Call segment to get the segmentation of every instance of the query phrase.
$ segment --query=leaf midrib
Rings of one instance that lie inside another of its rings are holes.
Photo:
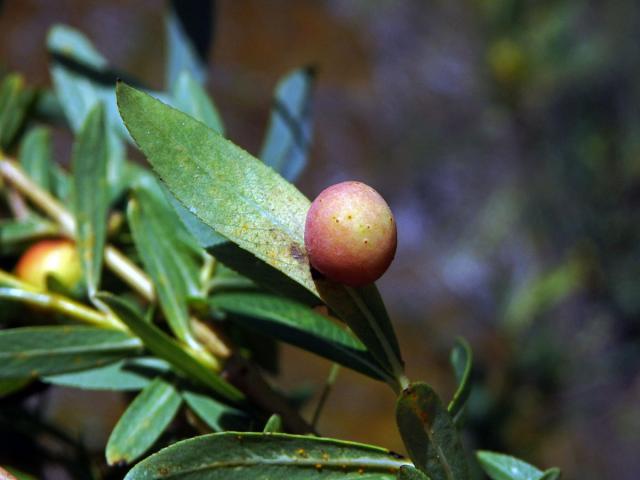
[[[326,469],[338,470],[347,473],[357,472],[361,469],[366,471],[373,472],[387,473],[392,475],[404,465],[412,465],[408,462],[385,460],[355,461],[351,458],[343,460],[331,460],[327,461],[316,458],[296,459],[289,457],[271,459],[261,458],[242,460],[235,460],[212,462],[192,468],[179,470],[174,473],[170,473],[162,478],[170,478],[209,470],[237,468],[240,467],[252,468],[264,466],[302,468],[320,471]],[[321,465],[320,469],[317,465]]]

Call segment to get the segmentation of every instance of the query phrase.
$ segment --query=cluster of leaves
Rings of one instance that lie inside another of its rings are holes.
[[[36,92],[25,87],[19,75],[6,77],[0,89],[0,140],[4,152],[17,151],[18,162],[2,155],[3,196],[15,215],[0,225],[0,250],[12,260],[39,238],[59,235],[74,238],[83,269],[82,294],[76,297],[52,277],[45,292],[38,290],[0,269],[0,294],[6,327],[0,331],[0,397],[10,398],[38,383],[86,389],[138,392],[114,428],[104,451],[109,465],[129,465],[166,443],[160,439],[184,406],[194,427],[184,437],[195,436],[197,428],[215,432],[179,441],[137,463],[126,478],[264,478],[277,474],[302,479],[322,473],[331,478],[467,479],[470,475],[459,432],[470,387],[471,351],[462,339],[452,350],[452,363],[459,387],[447,406],[427,383],[406,380],[400,349],[382,299],[374,285],[355,289],[313,276],[304,250],[303,231],[309,200],[292,184],[304,166],[311,135],[310,97],[314,72],[304,68],[287,75],[277,87],[272,115],[259,160],[225,138],[222,119],[202,86],[205,69],[180,17],[172,10],[167,17],[169,51],[166,92],[151,92],[115,72],[82,34],[65,26],[53,27],[48,38],[54,92]],[[287,399],[272,390],[259,372],[276,364],[275,342],[286,342],[388,384],[398,397],[395,417],[411,460],[383,448],[319,437]],[[540,471],[511,457],[480,451],[477,459],[492,479],[532,480],[558,478],[557,470]],[[68,174],[53,158],[50,132],[41,120],[64,121],[76,135]],[[30,325],[14,327],[26,317],[12,305],[44,310],[48,324]],[[127,158],[127,142],[136,144],[151,165],[153,173]]]

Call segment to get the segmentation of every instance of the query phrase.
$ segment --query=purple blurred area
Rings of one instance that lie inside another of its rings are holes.
[[[280,77],[293,68],[313,64],[319,71],[314,103],[314,137],[310,161],[298,185],[310,198],[332,183],[356,178],[375,187],[388,201],[397,218],[399,245],[396,260],[378,284],[398,332],[410,378],[428,380],[446,400],[455,387],[447,356],[457,336],[468,338],[476,358],[475,390],[469,407],[465,440],[470,448],[500,449],[543,467],[560,466],[566,478],[635,480],[640,477],[640,328],[640,167],[640,58],[637,51],[640,17],[636,2],[521,1],[509,0],[404,1],[224,0],[217,2],[217,18],[207,88],[222,113],[230,139],[257,155],[267,123],[273,88]],[[54,23],[66,23],[84,32],[113,65],[157,89],[164,88],[164,1],[5,1],[0,15],[0,59],[5,70],[22,72],[33,85],[50,85],[44,38]],[[394,421],[394,397],[385,386],[343,369],[319,424],[323,435],[368,442],[403,451]],[[64,392],[51,400],[50,413],[76,435],[92,438],[91,448],[103,448],[120,398]],[[281,388],[290,390],[303,384],[320,389],[331,367],[327,362],[288,347],[283,349]],[[59,132],[55,143],[61,162],[70,153],[70,135]],[[76,414],[83,402],[89,402],[99,418]]]

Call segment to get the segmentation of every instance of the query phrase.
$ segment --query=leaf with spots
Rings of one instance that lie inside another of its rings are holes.
[[[10,329],[0,331],[0,379],[43,376],[82,370],[108,364],[140,352],[142,344],[140,340],[120,331],[84,326],[48,326],[46,327],[29,327]]]
[[[406,459],[383,448],[351,442],[316,437],[273,433],[249,433],[228,432],[201,436],[179,442],[143,460],[128,473],[124,480],[148,480],[164,478],[198,480],[237,480],[279,478],[286,478],[290,480],[324,479],[329,480],[376,480],[395,479],[400,467],[408,463]]]
[[[452,420],[446,408],[431,387],[424,383],[413,383],[403,391],[398,400],[396,408],[396,418],[399,430],[408,452],[416,467],[426,474],[433,480],[465,480],[469,478],[467,465],[463,448]]]
[[[97,104],[89,113],[76,139],[72,153],[73,189],[73,209],[76,220],[76,244],[80,258],[89,296],[93,297],[98,289],[101,275],[104,249],[107,231],[108,190],[107,179],[107,160],[108,150],[103,108],[101,104]]]
[[[557,480],[560,476],[560,472],[556,467],[543,472],[537,468],[530,464],[512,456],[504,454],[488,451],[476,451],[476,457],[485,473],[493,480]]]
[[[170,423],[180,407],[182,399],[179,393],[172,384],[162,377],[157,377],[140,392],[128,407],[118,421],[109,438],[106,449],[106,458],[109,465],[122,464],[129,464],[138,458],[150,449]]]
[[[326,281],[314,281],[304,246],[304,225],[310,202],[303,194],[269,167],[200,122],[121,82],[117,88],[117,97],[121,115],[130,133],[170,192],[194,215],[217,233],[268,266],[279,271],[325,302],[357,335],[380,365],[395,379],[401,377],[403,368],[396,337],[379,294],[373,285],[356,290]],[[221,240],[222,245],[229,243]]]

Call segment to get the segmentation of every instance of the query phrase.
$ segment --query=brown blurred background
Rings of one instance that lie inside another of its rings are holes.
[[[225,120],[229,138],[256,154],[266,126],[273,88],[281,75],[294,68],[312,63],[319,71],[314,107],[315,128],[311,159],[298,186],[311,197],[337,180],[360,179],[383,193],[396,215],[400,234],[397,259],[379,285],[398,330],[410,378],[430,381],[445,399],[452,393],[454,380],[448,364],[448,352],[458,334],[468,338],[476,357],[475,389],[469,407],[465,437],[469,446],[508,451],[542,467],[559,465],[570,479],[640,479],[640,350],[639,346],[640,298],[640,14],[636,0],[605,2],[559,0],[351,1],[218,0],[208,87]],[[31,84],[50,85],[44,38],[54,23],[66,23],[83,31],[112,64],[160,90],[164,79],[163,1],[4,1],[0,17],[0,59],[5,69],[23,72]],[[319,425],[323,435],[371,442],[402,451],[393,416],[394,398],[385,386],[343,370]],[[51,414],[65,421],[73,433],[92,436],[91,444],[100,449],[124,403],[116,396],[91,395],[91,410],[101,402],[102,417],[78,414],[78,393],[66,390],[50,403]],[[329,363],[288,348],[284,350],[282,388],[290,389],[303,383],[319,390],[329,370]],[[55,140],[59,157],[68,156],[70,136],[60,133]]]

